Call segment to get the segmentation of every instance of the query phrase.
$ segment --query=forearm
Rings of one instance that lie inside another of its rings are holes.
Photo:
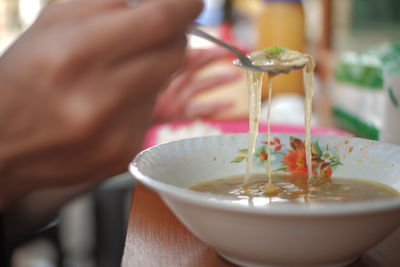
[[[92,182],[73,186],[47,189],[34,192],[21,199],[4,211],[4,217],[5,229],[7,240],[11,243],[21,239],[44,226],[49,222],[56,217],[61,207],[75,197],[87,191],[96,184]]]

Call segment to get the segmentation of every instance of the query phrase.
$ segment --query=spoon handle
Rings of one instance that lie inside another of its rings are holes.
[[[238,49],[227,43],[222,41],[203,31],[194,26],[189,26],[186,31],[189,34],[191,34],[207,40],[217,44],[224,47],[237,56],[240,61],[241,61],[243,65],[252,66],[252,64],[248,58],[241,52]]]

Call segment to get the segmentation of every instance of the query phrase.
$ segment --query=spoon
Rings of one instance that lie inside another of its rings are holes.
[[[205,39],[209,41],[217,44],[225,48],[238,57],[232,62],[238,66],[249,70],[261,72],[270,72],[278,74],[281,73],[286,73],[293,69],[299,69],[305,66],[305,65],[292,64],[294,65],[288,64],[283,69],[281,65],[275,66],[271,64],[267,66],[258,65],[254,65],[251,61],[247,55],[243,54],[240,50],[233,46],[219,39],[218,39],[194,26],[189,26],[186,31],[186,33]]]

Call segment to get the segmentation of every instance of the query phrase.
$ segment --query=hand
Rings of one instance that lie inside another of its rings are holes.
[[[185,58],[184,63],[169,85],[160,94],[157,99],[156,105],[153,116],[154,120],[176,120],[189,119],[209,116],[223,110],[231,107],[233,103],[225,101],[214,104],[200,105],[193,101],[197,95],[208,90],[211,90],[219,86],[236,80],[240,77],[241,73],[237,71],[233,71],[222,74],[220,73],[210,77],[199,79],[195,79],[198,72],[204,67],[217,61],[227,59],[230,55],[226,49],[218,48],[206,49],[188,50]]]
[[[157,92],[181,64],[185,47],[185,29],[200,12],[202,4],[201,0],[155,0],[142,2],[133,8],[126,7],[125,0],[72,0],[52,5],[43,12],[33,26],[24,33],[0,60],[0,186],[0,208],[34,190],[52,186],[70,185],[89,181],[98,181],[125,170],[129,162],[140,147],[145,130],[149,123]]]

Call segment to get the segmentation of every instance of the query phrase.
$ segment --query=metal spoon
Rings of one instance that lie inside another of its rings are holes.
[[[187,33],[207,40],[217,44],[227,49],[235,55],[237,56],[237,59],[232,62],[238,66],[249,70],[261,72],[270,72],[278,74],[281,73],[286,73],[293,69],[298,69],[304,67],[305,64],[301,66],[297,65],[286,65],[284,69],[282,66],[276,66],[272,65],[264,66],[257,66],[252,63],[248,56],[239,51],[237,48],[221,40],[216,38],[194,26],[189,26],[186,31]]]

